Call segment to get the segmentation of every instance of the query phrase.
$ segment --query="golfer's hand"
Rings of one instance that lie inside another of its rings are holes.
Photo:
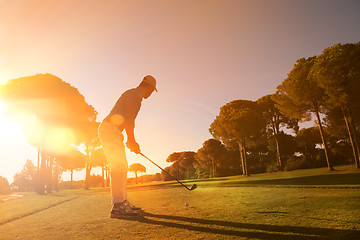
[[[128,141],[126,144],[126,145],[131,151],[132,152],[136,153],[137,154],[141,152],[140,149],[140,148],[139,144],[135,141]]]

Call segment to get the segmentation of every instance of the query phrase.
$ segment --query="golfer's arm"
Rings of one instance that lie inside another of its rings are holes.
[[[127,123],[125,129],[127,136],[127,141],[130,142],[136,142],[135,140],[134,131],[135,125],[134,121]]]
[[[136,142],[135,139],[134,132],[135,124],[135,120],[137,116],[141,106],[141,104],[140,102],[132,101],[131,100],[126,102],[126,109],[125,114],[126,112],[125,121],[125,129],[127,136],[127,141],[130,142]]]

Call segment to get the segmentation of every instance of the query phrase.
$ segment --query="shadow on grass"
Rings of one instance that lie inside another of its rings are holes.
[[[223,182],[219,184],[222,186],[230,186],[253,185],[324,185],[322,186],[329,185],[335,186],[344,185],[356,185],[360,186],[360,173],[352,173],[348,174],[334,174],[320,175],[312,176],[298,177],[286,179],[279,179],[259,180],[239,181]]]
[[[182,229],[193,231],[230,236],[234,236],[250,238],[265,239],[277,239],[282,240],[289,239],[293,240],[318,239],[360,239],[360,231],[352,230],[333,229],[308,227],[284,226],[244,223],[216,220],[212,220],[178,216],[164,215],[148,213],[144,213],[144,218],[126,219],[132,221],[137,221],[142,223]],[[200,224],[204,225],[206,226],[201,226]]]
[[[207,179],[184,181],[184,184],[190,187],[192,183],[196,182],[200,188],[203,187],[224,187],[261,186],[281,186],[285,187],[289,186],[293,187],[300,186],[304,187],[308,186],[321,187],[354,188],[360,188],[360,173],[348,173],[346,174],[330,174],[311,176],[289,178],[261,180],[252,180],[250,176],[248,179],[234,180],[230,179]],[[129,186],[128,189],[131,190],[144,190],[145,187],[148,190],[180,187],[182,186],[175,182],[166,182],[154,185],[149,185]]]
[[[160,189],[177,188],[185,188],[178,183],[176,182],[161,182],[163,183],[159,183],[151,185],[133,185],[127,186],[127,190],[135,191],[140,190],[140,191],[147,190],[156,190]],[[181,180],[182,183],[190,188],[192,184],[190,182],[190,181],[185,181]],[[195,182],[196,181],[192,181],[191,182]]]

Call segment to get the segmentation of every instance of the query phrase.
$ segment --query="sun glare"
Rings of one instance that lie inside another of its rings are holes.
[[[34,115],[28,116],[30,115],[22,115],[21,121],[24,127],[25,134],[30,142],[37,145],[42,146],[50,152],[57,153],[64,153],[70,150],[72,146],[68,144],[75,142],[75,135],[72,130],[66,127],[56,126],[46,128],[43,122]]]
[[[17,142],[24,141],[24,136],[22,133],[21,129],[21,125],[17,122],[10,119],[6,114],[6,107],[1,101],[0,103],[0,130],[1,136],[0,141],[1,143],[1,147],[7,147],[6,144],[10,142]]]
[[[66,127],[55,126],[50,128],[46,128],[43,122],[34,115],[25,114],[21,114],[17,115],[17,119],[14,120],[7,116],[6,111],[6,106],[2,102],[0,105],[0,120],[1,142],[1,146],[5,147],[7,142],[27,142],[28,144],[40,146],[41,145],[46,149],[51,152],[58,153],[63,153],[70,149],[69,142],[75,142],[76,137],[72,130]]]
[[[52,129],[51,129],[46,136],[46,142],[48,146],[47,147],[50,151],[51,152],[58,152],[63,153],[69,151],[72,146],[68,144],[70,143],[68,142],[75,142],[75,136],[72,130],[69,129],[64,127],[56,127]]]

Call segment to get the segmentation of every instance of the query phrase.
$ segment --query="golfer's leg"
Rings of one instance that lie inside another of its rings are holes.
[[[127,180],[128,164],[125,156],[125,161],[127,162],[123,164],[126,164],[126,171],[122,176],[122,187],[121,185],[122,192],[122,196],[125,202],[126,199],[127,201],[127,187],[126,189],[127,184]]]
[[[110,170],[110,180],[112,196],[112,202],[115,203],[123,202],[126,198],[126,178],[127,174],[128,166],[125,153],[125,147],[123,143],[123,136],[121,132],[116,127],[111,124],[107,123],[102,123],[99,128],[99,136],[103,147],[104,153],[108,163]]]
[[[126,190],[127,172],[128,169],[124,146],[118,146],[118,149],[112,155],[109,159],[108,161],[110,169],[111,190],[112,194],[112,202],[115,203],[119,203],[124,202],[127,198]]]

